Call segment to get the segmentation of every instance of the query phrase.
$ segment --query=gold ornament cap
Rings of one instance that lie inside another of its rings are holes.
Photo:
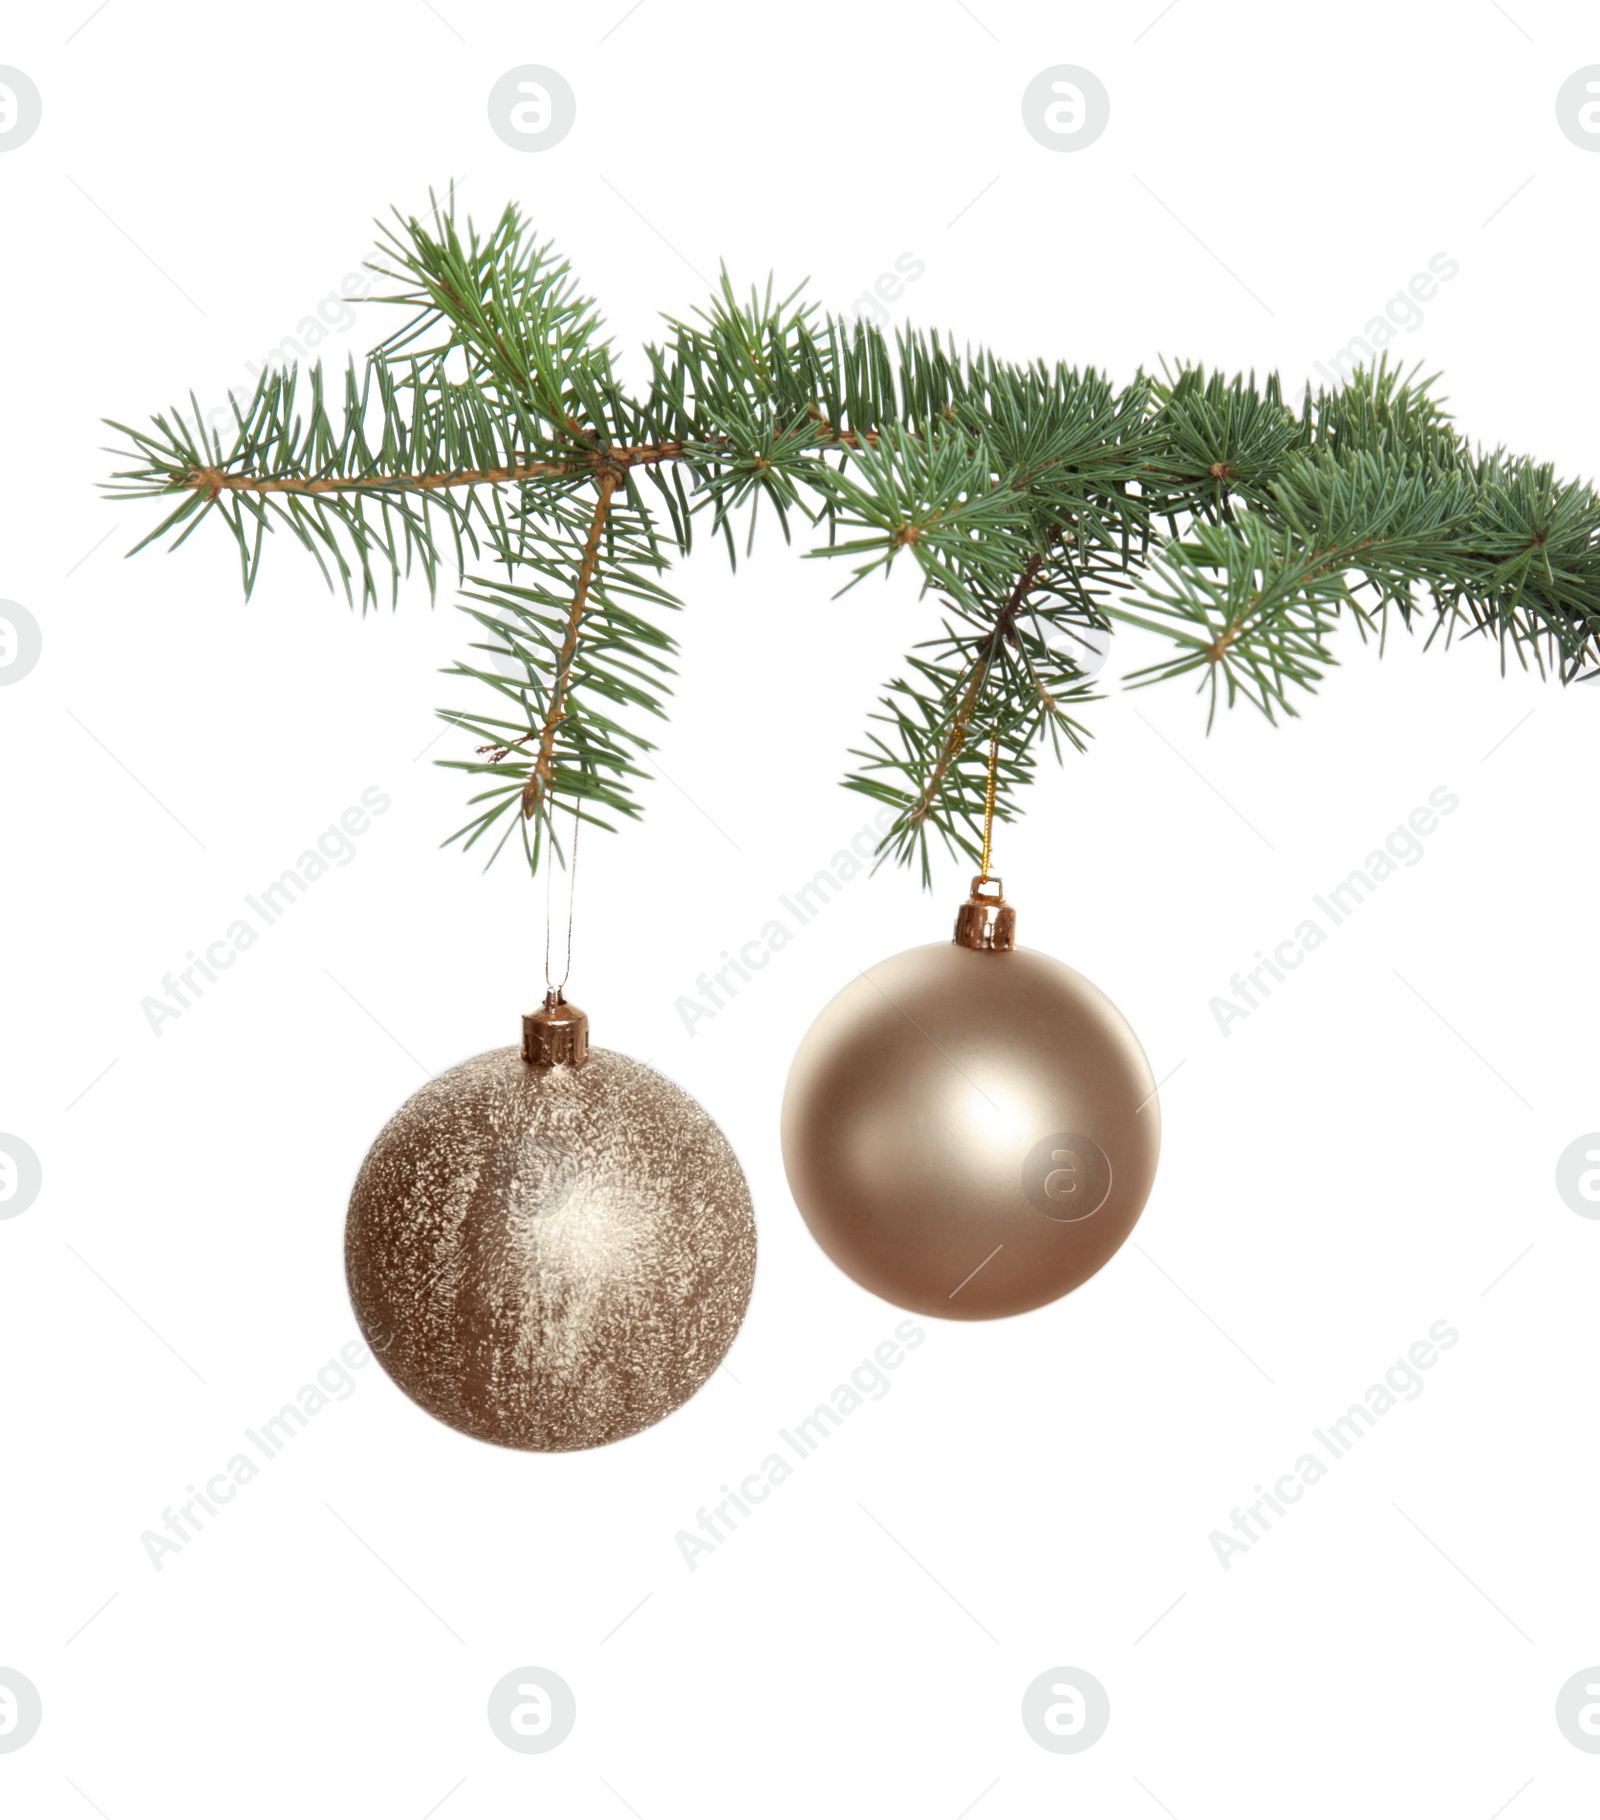
[[[560,1065],[577,1067],[586,1062],[589,1056],[589,1021],[585,1012],[566,1002],[559,988],[548,990],[539,1010],[523,1013],[521,1055],[524,1062],[535,1067],[544,1068]]]
[[[1005,904],[1001,879],[982,874],[973,879],[969,899],[958,908],[953,941],[958,945],[975,950],[1007,952],[1015,948],[1016,913],[1014,908]]]

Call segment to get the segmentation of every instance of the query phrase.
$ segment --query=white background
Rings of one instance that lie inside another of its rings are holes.
[[[1240,709],[1211,734],[1186,687],[1107,695],[1090,755],[1045,776],[999,856],[1025,941],[1087,972],[1128,1014],[1165,1086],[1163,1166],[1134,1241],[1068,1301],[1010,1323],[944,1326],[726,1543],[689,1572],[673,1538],[888,1335],[900,1317],[825,1262],[786,1194],[775,1124],[787,1064],[809,1020],[860,965],[945,933],[966,873],[857,880],[725,1011],[687,1036],[674,1002],[867,819],[836,783],[880,686],[930,617],[905,578],[830,601],[842,574],[766,542],[734,579],[713,549],[680,568],[682,679],[643,826],[585,849],[573,989],[601,1043],[652,1061],[705,1103],[743,1159],[760,1221],[757,1287],[729,1368],[658,1428],[594,1455],[527,1457],[466,1441],[418,1413],[373,1366],[159,1573],[139,1539],[355,1335],[340,1256],[344,1200],[366,1144],[425,1073],[510,1040],[539,983],[543,890],[440,849],[464,790],[426,754],[466,622],[416,582],[363,623],[282,538],[248,607],[220,526],[170,556],[120,560],[154,513],[102,500],[104,415],[136,422],[194,390],[217,405],[360,264],[375,216],[455,177],[480,221],[516,197],[598,296],[627,359],[726,262],[742,284],[775,272],[844,310],[906,251],[927,266],[894,313],[1024,357],[1102,364],[1119,380],[1165,355],[1283,374],[1292,393],[1441,251],[1461,265],[1397,350],[1434,368],[1468,431],[1585,476],[1595,469],[1594,206],[1600,163],[1557,130],[1557,87],[1600,54],[1592,13],[1574,3],[1199,5],[835,4],[782,9],[658,0],[563,9],[456,0],[231,8],[83,1],[9,12],[0,49],[43,93],[41,130],[0,162],[6,398],[0,465],[0,590],[44,625],[39,668],[0,697],[6,919],[0,1121],[43,1158],[44,1192],[0,1232],[5,1487],[0,1659],[42,1690],[43,1728],[0,1764],[0,1804],[18,1816],[238,1814],[706,1814],[1127,1815],[1594,1812],[1600,1765],[1556,1729],[1556,1690],[1600,1655],[1593,1450],[1600,1231],[1556,1196],[1556,1156],[1600,1121],[1593,1058],[1597,691],[1501,673],[1492,648],[1339,645],[1344,664],[1284,728]],[[1461,809],[1270,1001],[1223,1036],[1208,1003],[1441,784]],[[1227,1573],[1207,1539],[1438,1320],[1461,1333],[1425,1382]],[[154,1037],[139,1003],[374,784],[394,807],[197,1005]],[[498,75],[528,61],[557,67],[579,99],[565,143],[529,156],[492,135],[484,101]],[[1087,1668],[1110,1691],[1111,1727],[1082,1755],[1043,1752],[1020,1724],[1022,1689],[1055,1665]],[[1018,111],[1024,85],[1054,63],[1087,65],[1111,93],[1110,129],[1069,156],[1035,144]],[[576,1690],[577,1728],[549,1755],[511,1754],[485,1723],[490,1685],[534,1663]],[[372,306],[320,352],[363,351],[389,327]],[[1154,649],[1119,635],[1108,681]]]

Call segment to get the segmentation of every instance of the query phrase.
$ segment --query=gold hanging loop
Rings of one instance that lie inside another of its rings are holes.
[[[998,772],[999,726],[991,730],[986,787],[980,874],[973,879],[968,901],[958,908],[954,939],[957,945],[982,951],[1007,952],[1015,948],[1015,909],[1005,903],[1002,881],[991,874],[992,834]]]
[[[987,881],[990,875],[993,818],[995,805],[998,758],[999,732],[997,726],[992,729],[989,749],[980,871],[980,880]]]

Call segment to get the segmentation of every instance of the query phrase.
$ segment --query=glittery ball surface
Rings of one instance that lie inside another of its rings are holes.
[[[405,1103],[380,1133],[361,1169],[350,1202],[346,1233],[347,1278],[362,1333],[395,1382],[429,1413],[467,1434],[513,1448],[560,1452],[605,1444],[650,1426],[686,1401],[715,1370],[739,1330],[754,1277],[755,1231],[748,1189],[735,1155],[715,1123],[686,1092],[639,1062],[598,1048],[581,1067],[533,1068],[510,1047],[484,1053],[438,1076]]]

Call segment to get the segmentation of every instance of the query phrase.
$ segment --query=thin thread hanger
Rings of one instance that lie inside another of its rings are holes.
[[[560,1001],[571,970],[579,836],[581,823],[577,802],[573,802],[572,854],[569,875],[568,908],[565,967],[559,983],[551,978],[550,953],[552,920],[553,865],[547,866],[546,877],[547,892],[545,930],[545,950],[544,967],[547,993],[553,995],[555,1003]]]

